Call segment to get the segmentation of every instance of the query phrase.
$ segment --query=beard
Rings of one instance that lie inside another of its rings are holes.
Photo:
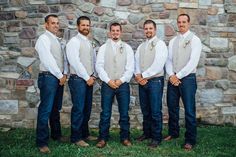
[[[150,39],[151,38],[153,37],[153,34],[151,33],[146,33],[146,37]]]
[[[89,30],[87,29],[82,29],[84,30],[79,30],[79,31],[82,35],[87,36],[89,34]]]
[[[115,37],[113,38],[112,39],[116,41],[117,40],[120,38]]]

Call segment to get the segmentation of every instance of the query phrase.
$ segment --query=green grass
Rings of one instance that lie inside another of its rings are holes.
[[[150,149],[147,147],[148,141],[141,143],[137,142],[133,139],[143,133],[139,130],[132,130],[131,135],[133,143],[133,146],[129,147],[126,147],[120,144],[119,139],[119,130],[111,130],[111,137],[106,147],[102,149],[99,149],[95,147],[96,142],[89,142],[90,146],[86,148],[79,148],[76,146],[69,143],[60,143],[50,140],[49,145],[50,150],[51,148],[52,154],[46,155],[39,153],[37,148],[35,145],[35,130],[31,129],[13,129],[7,132],[0,132],[0,157],[39,157],[43,156],[56,157],[114,157],[179,157],[236,157],[236,127],[224,126],[198,126],[198,142],[196,146],[191,152],[187,152],[181,148],[182,143],[183,145],[184,129],[181,129],[181,134],[180,138],[172,141],[166,142],[162,142],[159,148],[154,149]],[[70,129],[63,129],[63,133],[68,136],[70,135]],[[97,135],[99,131],[95,130],[91,130],[93,135]],[[166,135],[167,131],[165,128],[162,134]]]

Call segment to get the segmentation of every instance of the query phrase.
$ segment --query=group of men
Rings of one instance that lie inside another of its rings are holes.
[[[41,153],[50,153],[48,146],[49,134],[48,120],[51,131],[51,139],[65,142],[66,138],[61,134],[60,117],[60,110],[62,106],[63,88],[68,76],[69,78],[68,84],[70,90],[72,103],[71,118],[71,132],[70,141],[75,144],[81,147],[85,147],[89,146],[86,140],[98,140],[96,147],[101,148],[105,147],[109,138],[110,121],[112,112],[112,105],[114,97],[117,99],[120,116],[119,120],[120,130],[120,137],[121,143],[125,146],[131,146],[129,117],[130,91],[129,83],[133,75],[139,86],[139,97],[140,105],[143,116],[143,134],[137,138],[138,141],[151,140],[148,146],[152,148],[158,147],[162,140],[162,100],[164,84],[164,75],[166,71],[169,76],[167,90],[167,103],[169,115],[169,129],[168,136],[163,139],[166,141],[179,137],[179,101],[181,96],[185,110],[185,123],[186,129],[185,136],[184,149],[191,150],[196,143],[196,124],[195,95],[197,87],[196,82],[196,69],[200,56],[202,46],[200,39],[189,30],[190,26],[190,17],[186,14],[179,15],[177,19],[177,23],[179,30],[178,35],[171,40],[169,44],[169,50],[164,42],[156,36],[156,23],[151,20],[146,20],[143,26],[144,32],[147,39],[138,48],[135,54],[130,46],[125,42],[121,40],[122,26],[118,23],[112,23],[110,26],[109,38],[99,49],[98,53],[96,54],[88,38],[90,32],[91,22],[88,17],[82,16],[77,19],[77,26],[78,34],[71,38],[65,47],[60,44],[60,40],[57,36],[59,29],[59,21],[57,15],[51,14],[45,17],[45,24],[46,32],[40,36],[36,43],[35,48],[38,53],[41,62],[38,80],[38,87],[40,90],[40,97],[41,101],[38,110],[36,137],[36,143]],[[98,138],[91,136],[89,132],[88,122],[90,118],[92,103],[93,86],[97,77],[102,81],[101,90],[101,109]]]

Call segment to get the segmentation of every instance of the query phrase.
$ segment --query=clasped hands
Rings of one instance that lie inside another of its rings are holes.
[[[179,86],[179,85],[181,82],[179,78],[175,75],[171,75],[169,78],[170,83],[175,86]]]
[[[110,80],[108,83],[108,84],[111,88],[115,89],[119,88],[119,87],[122,83],[122,81],[118,79],[116,80]]]
[[[67,77],[67,75],[63,75],[63,77],[59,79],[59,85],[63,86],[65,84]]]
[[[141,74],[136,74],[135,77],[136,82],[137,82],[141,85],[143,86],[147,84],[148,80],[145,78],[143,78]]]

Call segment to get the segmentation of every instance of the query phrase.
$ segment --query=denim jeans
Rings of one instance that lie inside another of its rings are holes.
[[[122,141],[130,138],[130,134],[129,129],[130,128],[129,117],[128,113],[130,100],[130,90],[129,85],[128,83],[124,83],[117,89],[112,89],[109,85],[104,82],[102,83],[101,92],[101,105],[102,111],[100,115],[99,132],[99,139],[107,141],[109,137],[110,119],[111,119],[112,109],[112,103],[115,95],[118,103],[118,107],[120,115],[119,119],[120,131],[120,140]]]
[[[147,84],[143,86],[139,84],[139,97],[141,109],[143,116],[143,134],[148,137],[150,137],[154,140],[160,142],[161,142],[162,138],[162,101],[164,82],[164,77],[158,77],[150,79],[149,79]]]
[[[70,90],[72,102],[73,104],[71,112],[71,142],[74,143],[82,139],[88,138],[89,134],[88,122],[91,114],[92,102],[93,86],[88,86],[85,80],[84,80],[76,75],[71,75],[68,83]]]
[[[38,87],[40,90],[40,99],[41,101],[38,108],[37,124],[36,133],[36,143],[38,147],[47,146],[48,144],[49,136],[48,119],[50,124],[51,132],[51,137],[54,139],[59,139],[61,136],[60,114],[59,111],[62,106],[63,89],[64,87],[59,85],[59,80],[54,76],[48,72],[49,73],[40,73],[38,76]]]
[[[195,96],[197,88],[196,77],[196,75],[195,74],[191,74],[181,79],[181,83],[179,86],[175,86],[168,82],[167,93],[167,102],[169,117],[168,128],[169,126],[169,135],[173,136],[174,137],[178,137],[179,135],[179,102],[181,96],[184,105],[185,113],[185,125],[186,129],[185,136],[185,143],[189,143],[194,145],[196,142],[196,136],[197,132],[196,123],[196,115]]]

